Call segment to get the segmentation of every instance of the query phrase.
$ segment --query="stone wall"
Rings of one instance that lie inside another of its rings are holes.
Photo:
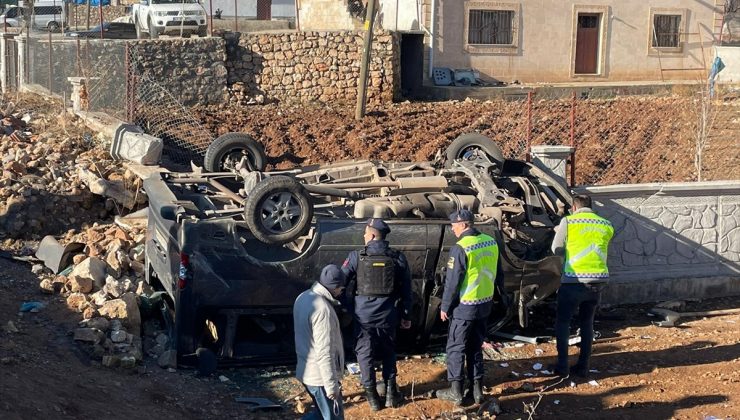
[[[69,26],[73,28],[78,27],[87,27],[87,5],[78,5],[70,3],[68,6],[68,13],[67,17]],[[122,5],[111,5],[109,6],[103,6],[103,19],[107,22],[126,15],[126,6]],[[90,6],[90,29],[99,24],[100,18],[99,20],[100,13],[97,6]]]
[[[301,32],[258,34],[242,34],[238,37],[226,37],[229,101],[234,104],[260,103],[264,100],[339,102],[355,100],[356,96],[363,42],[362,32],[343,31],[339,32]],[[374,40],[368,94],[368,102],[390,102],[396,97],[400,82],[400,36],[389,32],[378,32]]]
[[[719,182],[623,185],[584,188],[595,201],[596,211],[614,223],[615,235],[609,249],[608,260],[611,282],[604,298],[605,302],[613,304],[650,302],[673,299],[714,297],[740,294],[740,185],[736,181]]]
[[[137,88],[140,99],[153,99],[152,96],[171,94],[185,106],[221,104],[225,99],[227,73],[224,40],[220,38],[194,38],[192,39],[180,39],[133,41],[130,44],[133,65],[138,76]],[[147,83],[154,82],[165,89],[148,88]]]

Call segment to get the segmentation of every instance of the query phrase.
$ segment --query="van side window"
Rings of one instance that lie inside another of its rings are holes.
[[[18,17],[18,8],[9,8],[5,14],[6,18],[14,18]]]
[[[62,13],[62,7],[60,6],[36,6],[38,7],[34,7],[34,13],[37,15],[61,15]]]

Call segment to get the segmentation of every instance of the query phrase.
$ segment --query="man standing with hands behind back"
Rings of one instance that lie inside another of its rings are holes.
[[[593,328],[595,313],[601,298],[601,294],[609,279],[607,263],[608,245],[614,234],[614,229],[608,220],[597,215],[591,208],[592,200],[588,195],[576,195],[573,199],[572,214],[562,219],[552,243],[552,252],[557,255],[564,255],[565,259],[560,287],[557,296],[557,307],[555,329],[558,357],[554,372],[560,376],[568,376],[571,372],[582,377],[587,377],[594,333]],[[577,309],[581,339],[578,363],[571,368],[568,365],[568,340],[571,320]]]
[[[367,221],[364,232],[365,248],[351,252],[343,264],[342,270],[347,277],[348,285],[356,279],[356,287],[349,287],[349,293],[354,293],[355,349],[361,372],[361,379],[369,405],[373,411],[379,411],[382,406],[376,386],[376,378],[373,362],[374,357],[381,359],[383,365],[382,374],[386,396],[385,407],[394,408],[401,404],[403,397],[396,383],[397,374],[395,345],[396,331],[399,321],[402,329],[410,329],[411,291],[411,277],[409,265],[403,253],[390,247],[386,237],[390,232],[390,228],[382,219],[372,218]],[[397,307],[399,299],[403,305],[400,311]]]
[[[467,363],[467,376],[475,402],[479,404],[483,401],[482,385],[483,375],[483,357],[481,347],[487,331],[487,321],[493,305],[494,286],[499,288],[501,296],[505,296],[503,289],[503,272],[500,261],[498,244],[494,238],[480,232],[473,227],[474,217],[471,211],[464,209],[450,214],[451,228],[458,241],[450,250],[440,316],[443,321],[450,321],[447,344],[447,375],[451,387],[437,391],[437,397],[461,405],[463,398],[462,385],[466,375],[465,363]]]

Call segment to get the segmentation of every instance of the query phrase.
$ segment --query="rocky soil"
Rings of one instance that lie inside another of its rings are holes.
[[[361,121],[354,120],[354,106],[289,105],[272,105],[241,108],[201,107],[194,110],[195,115],[216,135],[237,131],[248,133],[264,144],[271,165],[280,168],[330,161],[367,158],[391,160],[429,160],[461,133],[476,131],[488,135],[498,143],[507,157],[524,159],[527,145],[527,102],[495,100],[483,102],[468,100],[436,103],[399,103],[369,108],[367,117]],[[667,97],[627,97],[579,100],[576,105],[575,141],[577,146],[576,181],[577,185],[696,180],[693,142],[696,105],[690,96],[675,95]],[[715,118],[715,128],[704,151],[704,180],[740,179],[740,99],[728,95]],[[568,98],[534,100],[532,115],[531,144],[570,144],[570,102]]]

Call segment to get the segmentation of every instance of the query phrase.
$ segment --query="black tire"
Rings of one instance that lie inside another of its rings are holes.
[[[290,242],[305,234],[309,228],[313,217],[313,207],[309,195],[298,181],[288,176],[271,176],[261,181],[248,195],[245,205],[245,211],[244,216],[248,227],[252,233],[259,241],[269,244],[282,244]]]
[[[207,26],[203,26],[198,29],[197,34],[200,37],[207,37],[208,35],[208,30]]]
[[[48,30],[51,32],[58,32],[60,28],[59,22],[53,21],[47,25]]]
[[[266,156],[261,145],[250,136],[243,133],[228,133],[219,137],[210,144],[206,151],[204,159],[204,168],[209,172],[227,172],[233,170],[235,165],[241,159],[241,155],[247,155],[248,161],[253,171],[264,171],[266,164]]]
[[[503,165],[504,159],[503,154],[499,146],[490,138],[479,133],[469,133],[458,136],[446,150],[446,164],[448,168],[454,160],[461,158],[469,151],[475,149],[481,150],[495,163],[500,167]]]

